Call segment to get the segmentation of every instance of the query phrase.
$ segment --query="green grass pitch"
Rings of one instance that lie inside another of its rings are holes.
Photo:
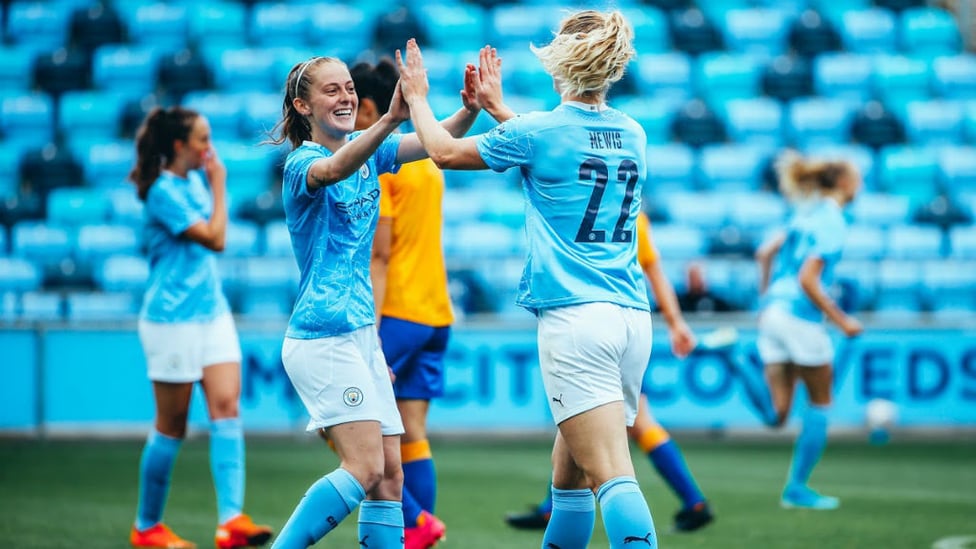
[[[717,522],[698,533],[681,535],[669,533],[671,517],[678,504],[642,455],[634,454],[638,475],[655,516],[661,548],[931,548],[937,540],[955,536],[974,536],[971,547],[976,547],[976,440],[946,442],[897,442],[879,447],[850,441],[832,443],[813,479],[813,486],[842,500],[842,508],[834,512],[788,511],[778,508],[778,495],[789,463],[790,445],[785,441],[740,442],[688,441],[681,443],[689,463],[717,513]],[[0,546],[15,548],[125,548],[137,497],[136,476],[142,441],[45,441],[0,439]],[[448,526],[448,539],[438,547],[464,549],[539,548],[541,533],[513,531],[502,523],[504,512],[523,508],[543,495],[548,477],[548,441],[433,440],[440,482],[438,513]],[[336,457],[316,438],[250,438],[247,446],[247,510],[256,520],[280,529],[308,485],[337,465]],[[205,437],[187,442],[178,458],[165,519],[178,533],[204,547],[213,547],[215,508]],[[315,547],[357,548],[355,513]],[[608,548],[599,519],[590,548]]]

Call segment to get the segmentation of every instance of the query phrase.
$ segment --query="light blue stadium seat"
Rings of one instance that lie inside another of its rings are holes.
[[[967,102],[964,114],[965,119],[964,121],[964,125],[967,142],[972,143],[976,143],[976,100]]]
[[[51,2],[23,1],[13,1],[9,6],[7,13],[5,35],[10,42],[21,45],[36,52],[51,51],[61,47],[66,43],[70,11],[63,9]]]
[[[54,136],[54,106],[50,97],[40,92],[30,94],[21,94],[4,97],[0,101],[0,135],[9,140],[15,139],[20,144],[26,146],[41,146],[51,141]]]
[[[862,53],[887,53],[895,51],[897,39],[896,19],[892,12],[886,9],[878,8],[871,8],[860,10],[850,10],[843,13],[840,19],[841,24],[839,30],[846,49],[850,51]]]
[[[537,96],[552,93],[553,80],[532,52],[526,48],[513,48],[515,49],[499,50],[499,56],[503,58],[505,77],[505,87],[511,86],[514,93],[527,96]],[[458,64],[456,71],[464,65]],[[459,83],[456,88],[460,89]]]
[[[64,319],[64,304],[61,294],[52,292],[31,291],[21,295],[21,319],[29,321],[59,321]]]
[[[73,237],[69,230],[63,227],[55,226],[42,222],[30,221],[23,221],[13,226],[11,237],[11,255],[20,257],[35,261],[44,266],[56,265],[60,260],[70,255],[73,245]]]
[[[458,226],[480,219],[484,204],[480,197],[482,189],[475,187],[468,187],[460,188],[456,185],[452,186],[448,185],[442,200],[443,218],[444,226],[449,230],[444,232],[446,233]],[[448,171],[445,175],[453,172]]]
[[[8,322],[16,320],[20,313],[20,303],[19,294],[11,291],[4,292],[0,292],[0,321],[4,321]]]
[[[352,59],[370,47],[375,15],[370,13],[370,5],[382,7],[383,3],[329,3],[315,2],[311,9],[310,16],[309,43],[319,55],[329,55],[344,59]],[[392,56],[393,52],[384,52]]]
[[[626,8],[622,10],[625,16],[632,24],[634,31],[634,45],[639,55],[671,51],[668,25],[665,14],[660,10],[650,5],[642,5],[638,7]]]
[[[445,238],[445,253],[450,256],[463,259],[489,259],[509,256],[517,252],[522,246],[522,230],[512,228],[500,223],[468,222],[460,225],[453,231],[449,238]]]
[[[806,0],[807,4],[810,8],[815,10],[827,19],[831,24],[839,29],[842,24],[842,19],[845,12],[852,10],[862,10],[867,9],[873,6],[873,0],[845,0],[841,2],[834,0]]]
[[[938,154],[939,174],[941,183],[944,189],[952,194],[956,194],[967,189],[976,189],[976,147],[965,146],[963,147],[943,147]]]
[[[224,47],[244,47],[247,39],[246,33],[247,29],[246,8],[241,3],[226,1],[217,1],[197,4],[191,6],[187,14],[188,18],[188,39],[201,43],[205,42],[211,45],[218,44]]]
[[[264,228],[264,240],[265,242],[264,255],[274,257],[294,257],[290,234],[285,223],[269,223]]]
[[[552,38],[552,29],[557,28],[562,14],[557,6],[526,6],[507,4],[502,4],[495,7],[490,13],[489,32],[489,43],[501,49],[513,48],[518,49],[527,49],[530,43],[540,46],[549,43]]]
[[[129,34],[135,42],[151,46],[164,53],[173,52],[183,49],[187,45],[188,27],[188,7],[179,3],[155,2],[137,7],[128,22]]]
[[[28,91],[31,82],[35,51],[30,48],[21,46],[5,45],[0,48],[0,90],[6,93],[17,91],[22,93]]]
[[[875,95],[889,107],[899,111],[901,107],[911,101],[927,99],[930,95],[929,85],[930,75],[928,62],[922,59],[896,55],[882,55],[875,58],[874,71],[874,81]]]
[[[661,145],[649,144],[647,148],[647,177],[644,189],[646,196],[656,196],[660,193],[679,191],[688,191],[694,189],[696,170],[695,172],[696,153],[691,147],[678,143],[670,143]]]
[[[870,308],[876,297],[878,282],[878,262],[871,260],[859,260],[846,258],[846,247],[843,259],[837,265],[834,272],[835,283],[847,282],[853,285],[854,291],[854,307],[859,311]]]
[[[79,150],[77,155],[82,161],[86,181],[93,186],[106,189],[117,188],[135,189],[133,185],[126,180],[135,162],[135,142],[124,140],[117,140],[91,144]]]
[[[914,101],[907,104],[906,109],[905,124],[906,134],[911,142],[921,145],[955,145],[964,142],[964,109],[961,103],[953,101],[932,100],[934,101]]]
[[[913,55],[928,57],[957,54],[961,51],[962,41],[959,31],[959,26],[951,14],[944,10],[933,8],[914,8],[905,10],[899,15],[900,43],[903,50]]]
[[[844,260],[875,260],[883,258],[885,255],[887,242],[884,229],[878,226],[869,225],[853,224],[849,228],[845,238],[843,256]]]
[[[291,312],[299,281],[299,272],[296,262],[291,258],[274,258],[255,257],[244,260],[241,281],[241,289],[238,310],[243,314],[255,316],[280,316],[287,315]]]
[[[766,152],[758,147],[739,144],[722,144],[703,147],[700,153],[700,175],[699,182],[703,188],[724,192],[731,191],[751,191],[759,189],[763,170],[767,157]]]
[[[244,98],[241,94],[214,92],[201,92],[189,92],[183,97],[182,106],[202,113],[208,120],[211,127],[212,135],[218,136],[222,139],[232,139],[240,135]],[[279,113],[281,107],[279,103]]]
[[[672,224],[656,224],[653,228],[654,241],[661,257],[666,258],[666,261],[678,261],[699,258],[707,253],[707,240],[703,231],[695,226]]]
[[[718,230],[728,222],[730,209],[730,204],[724,195],[712,192],[675,192],[661,195],[653,194],[650,199],[655,203],[660,205],[667,211],[669,223],[679,226],[695,227],[704,231],[711,232]]]
[[[60,187],[52,190],[47,197],[47,221],[52,224],[68,226],[103,223],[107,220],[111,205],[110,201],[104,193],[97,189],[85,188]]]
[[[60,99],[58,127],[72,144],[106,141],[117,139],[119,132],[120,119],[124,101],[122,96],[111,92],[93,91],[71,91],[65,93]]]
[[[245,142],[215,142],[215,147],[227,169],[227,190],[236,202],[249,200],[268,190],[271,182],[272,166],[277,157],[277,152],[274,148]]]
[[[875,310],[882,315],[898,315],[919,313],[923,306],[921,291],[921,271],[920,264],[916,261],[910,261],[885,259],[879,263],[878,291],[874,306]]]
[[[935,94],[948,99],[962,99],[969,100],[976,99],[976,55],[968,53],[952,56],[937,57],[932,62],[932,87]]]
[[[245,95],[240,115],[241,119],[240,129],[242,137],[246,140],[253,139],[260,142],[266,139],[267,135],[281,119],[282,105],[283,101],[281,93],[253,93]]]
[[[964,260],[976,260],[976,226],[958,226],[951,229],[949,233],[950,250],[950,255],[953,259]]]
[[[727,100],[737,98],[751,98],[759,94],[761,73],[759,64],[755,57],[746,54],[725,52],[709,52],[701,55],[698,60],[694,77],[696,89],[699,95],[712,105],[717,107]]]
[[[249,31],[251,41],[255,46],[262,47],[287,46],[302,45],[309,33],[309,5],[280,2],[260,2],[254,4],[250,11]]]
[[[871,226],[888,227],[894,225],[907,224],[911,222],[911,203],[908,197],[898,195],[862,192],[851,205],[849,210],[853,217],[853,222],[865,226]]]
[[[824,53],[815,58],[813,67],[815,92],[820,95],[842,99],[858,104],[870,98],[872,94],[871,83],[873,65],[870,56],[852,53]]]
[[[42,273],[36,264],[27,259],[16,257],[0,257],[0,292],[5,292],[9,291],[18,292],[32,291],[40,288],[42,281]]]
[[[99,224],[97,225],[84,225],[79,228],[74,255],[83,267],[90,269],[112,255],[126,255],[131,256],[139,253],[140,238],[135,228],[125,225]]]
[[[268,49],[252,48],[245,49],[230,49],[219,53],[216,61],[208,64],[213,68],[215,81],[218,88],[230,92],[267,92],[276,91],[283,87],[284,79],[279,82],[275,82],[273,76],[274,72],[275,58],[274,52]]]
[[[817,145],[842,143],[848,140],[853,113],[852,103],[843,100],[820,97],[799,98],[790,103],[788,110],[787,132],[790,140],[795,147],[802,149]]]
[[[749,231],[758,232],[771,226],[781,226],[786,219],[787,205],[779,195],[769,192],[748,192],[724,195],[724,199],[729,203],[729,220],[732,225]]]
[[[255,224],[250,222],[239,220],[233,220],[228,223],[226,231],[224,255],[229,256],[239,256],[243,257],[256,255],[262,252],[259,245],[260,228]]]
[[[7,230],[5,227],[0,227],[0,257],[7,255],[9,247],[8,245]]]
[[[138,312],[139,303],[133,294],[128,292],[81,292],[68,294],[66,298],[66,316],[69,321],[107,321],[128,320],[135,316]]]
[[[160,51],[149,43],[145,45],[103,45],[95,50],[92,63],[92,72],[93,84],[99,89],[121,93],[131,98],[141,97],[153,91],[156,84],[156,74]]]
[[[931,226],[909,225],[890,226],[887,235],[887,257],[893,259],[916,260],[926,260],[937,259],[942,256],[943,242],[943,234],[941,229]]]
[[[923,264],[922,271],[922,280],[923,296],[929,308],[936,314],[942,316],[960,315],[969,320],[976,311],[976,262],[950,261],[930,261]]]
[[[149,274],[149,266],[146,258],[139,255],[111,255],[95,266],[93,277],[97,287],[101,290],[107,292],[127,292],[140,295],[144,292],[147,285]]]
[[[136,186],[131,183],[128,187],[113,189],[106,189],[105,193],[111,204],[109,221],[114,224],[124,224],[139,229],[143,228],[144,220],[144,203],[138,198]]]
[[[645,129],[648,144],[664,144],[671,141],[671,123],[679,106],[673,99],[664,97],[628,97],[613,101],[613,106],[631,116]]]
[[[486,44],[484,29],[487,15],[483,8],[475,4],[456,2],[427,4],[422,9],[415,12],[422,27],[426,32],[435,50],[448,51],[455,51],[476,50]],[[427,51],[424,55],[425,66],[427,61]]]
[[[17,195],[20,184],[19,163],[24,151],[24,146],[15,142],[8,140],[0,140],[0,199]]]
[[[693,4],[704,13],[706,17],[712,21],[717,25],[724,23],[726,15],[729,11],[747,9],[751,7],[752,3],[748,0],[696,0]]]
[[[858,169],[862,178],[865,191],[877,191],[876,162],[874,151],[864,145],[854,144],[840,145],[839,144],[814,144],[808,147],[806,153],[812,157],[825,160],[836,160],[852,162]]]
[[[520,231],[525,225],[525,203],[522,192],[518,189],[512,188],[495,188],[482,190],[481,198],[484,202],[479,220],[490,223],[499,223]]]
[[[883,148],[879,154],[879,186],[884,191],[905,196],[911,200],[913,209],[933,198],[936,194],[938,165],[934,151],[927,148],[897,145]]]
[[[762,59],[768,59],[781,54],[786,50],[786,39],[790,21],[786,13],[776,9],[734,9],[726,12],[722,28],[726,45],[729,49],[757,56]]]
[[[724,111],[729,135],[733,140],[739,143],[751,144],[769,148],[779,148],[783,142],[783,109],[779,102],[769,98],[753,98],[749,99],[734,99],[725,103]]]
[[[638,88],[643,95],[658,97],[664,97],[682,101],[692,96],[691,78],[691,64],[689,56],[677,51],[668,53],[648,54],[639,56],[637,60]]]

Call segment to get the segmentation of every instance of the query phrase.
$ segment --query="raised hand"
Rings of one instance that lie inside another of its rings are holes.
[[[404,98],[401,90],[400,81],[394,89],[394,93],[391,99],[390,106],[387,113],[399,123],[410,119],[410,112],[409,107]]]
[[[211,188],[217,188],[224,189],[226,182],[226,169],[219,157],[215,149],[211,148],[207,152],[204,159],[203,168],[207,180]]]
[[[420,98],[426,98],[429,91],[429,86],[423,61],[421,51],[415,39],[409,39],[406,45],[406,60],[404,60],[399,49],[395,52],[396,63],[400,74],[400,83],[399,88],[404,100],[408,102]]]
[[[486,45],[479,51],[479,68],[477,72],[476,91],[479,100],[482,106],[487,109],[499,107],[503,104],[502,82],[501,71],[502,59],[498,56],[496,48]]]

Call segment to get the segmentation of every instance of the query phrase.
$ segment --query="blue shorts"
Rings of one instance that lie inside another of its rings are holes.
[[[444,358],[450,333],[450,326],[434,327],[389,317],[383,317],[379,331],[382,348],[388,364],[395,374],[394,392],[397,399],[415,399],[426,400],[444,395]]]

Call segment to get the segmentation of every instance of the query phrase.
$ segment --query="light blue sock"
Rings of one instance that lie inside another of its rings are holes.
[[[551,492],[552,513],[542,541],[542,549],[549,549],[555,547],[562,549],[586,548],[592,535],[595,518],[595,504],[592,491],[588,489],[563,490],[552,487]]]
[[[364,548],[373,549],[404,548],[404,524],[401,503],[397,501],[388,501],[368,500],[361,503],[359,514],[359,546]]]
[[[181,446],[182,439],[174,438],[162,434],[154,429],[149,434],[142,453],[140,464],[140,489],[135,527],[140,530],[148,529],[161,521],[169,489],[171,474],[175,460]]]
[[[639,546],[630,544],[642,542],[639,547],[648,546],[652,549],[657,548],[656,533],[649,508],[640,490],[636,479],[632,477],[616,477],[603,484],[599,489],[597,495],[600,504],[604,525],[611,549],[633,548]]]
[[[365,498],[365,491],[357,480],[348,472],[339,468],[313,483],[295,509],[272,546],[273,549],[305,549],[315,543],[338,525]]]
[[[211,424],[210,447],[210,458],[211,470],[216,492],[218,516],[218,521],[221,525],[242,513],[243,508],[245,484],[244,463],[244,438],[241,418],[225,418],[214,420]]]
[[[826,445],[828,420],[827,415],[829,407],[810,405],[803,416],[801,431],[795,443],[789,478],[790,484],[805,486],[814,468],[818,462]]]

